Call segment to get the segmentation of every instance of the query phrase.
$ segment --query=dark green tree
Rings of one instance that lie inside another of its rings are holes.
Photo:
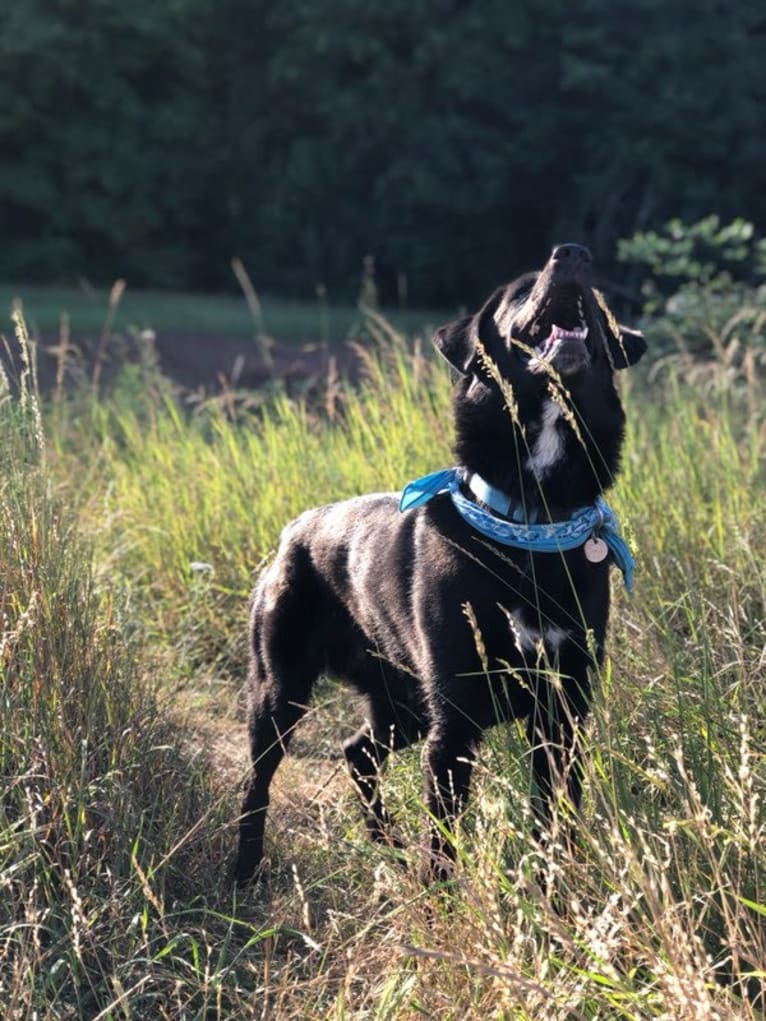
[[[576,6],[555,0],[391,0],[386,4],[363,4],[356,0],[198,0],[133,0],[28,0],[9,9],[0,41],[0,224],[0,277],[128,276],[130,283],[213,287],[231,280],[230,258],[241,256],[258,288],[306,297],[323,283],[332,299],[357,295],[364,256],[374,254],[381,301],[391,302],[404,275],[411,302],[454,305],[475,302],[495,283],[542,261],[553,242],[570,239],[589,243],[606,278],[618,271],[616,240],[678,217],[690,223],[716,211],[726,222],[740,216],[766,230],[766,197],[760,183],[766,158],[764,52],[766,17],[755,0],[585,0]]]
[[[0,275],[28,278],[72,277],[76,272],[106,278],[127,274],[133,281],[161,285],[205,280],[203,240],[209,213],[204,200],[209,181],[212,113],[208,105],[204,22],[209,16],[207,0],[168,0],[160,5],[148,0],[26,0],[7,9],[0,44],[0,146],[4,154],[0,172],[0,221],[6,241],[0,249]]]

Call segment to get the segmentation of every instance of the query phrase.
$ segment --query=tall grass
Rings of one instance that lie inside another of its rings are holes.
[[[318,405],[311,407],[277,394],[266,409],[253,414],[226,401],[208,404],[190,417],[169,397],[94,407],[85,452],[80,437],[74,456],[85,461],[104,483],[93,487],[87,512],[103,553],[102,571],[115,567],[140,591],[161,634],[192,655],[192,667],[220,658],[219,667],[231,666],[241,675],[243,666],[241,646],[243,610],[256,571],[274,549],[282,525],[312,503],[327,502],[365,491],[399,488],[426,463],[442,464],[449,455],[447,370],[417,355],[409,357],[402,345],[384,343],[380,359],[361,351],[365,371],[358,389],[351,391],[331,379]]]
[[[167,1005],[204,1002],[207,995],[195,974],[192,992],[187,983],[203,954],[216,953],[198,935],[193,919],[205,913],[197,894],[220,883],[218,799],[199,760],[160,706],[139,616],[118,583],[104,587],[94,574],[91,545],[47,456],[29,345],[20,318],[17,330],[27,368],[17,399],[5,391],[0,402],[0,565],[0,778],[0,1001],[3,1018],[180,1016]],[[231,926],[225,921],[215,925],[221,941]]]
[[[0,406],[12,442],[4,449],[2,500],[3,815],[0,819],[0,880],[7,894],[0,908],[0,992],[22,1017],[316,1018],[721,1019],[761,1018],[766,969],[763,685],[766,662],[765,404],[758,376],[710,371],[704,383],[672,370],[635,381],[625,394],[630,436],[614,501],[637,550],[639,571],[630,601],[615,584],[613,627],[587,738],[586,795],[576,848],[555,834],[543,853],[530,836],[527,751],[518,727],[498,728],[481,752],[470,810],[457,835],[457,881],[449,896],[426,891],[367,843],[335,750],[363,711],[333,686],[324,686],[274,784],[270,831],[271,887],[234,901],[222,874],[234,850],[234,823],[246,741],[238,704],[248,589],[287,520],[306,506],[365,491],[399,487],[416,474],[451,463],[447,370],[400,343],[387,343],[369,363],[359,390],[329,380],[323,408],[278,398],[254,415],[227,405],[182,413],[160,386],[136,405],[119,401],[59,408],[45,458],[33,401]],[[415,857],[422,820],[416,750],[391,763],[384,792]],[[185,720],[168,695],[181,679],[199,698]]]

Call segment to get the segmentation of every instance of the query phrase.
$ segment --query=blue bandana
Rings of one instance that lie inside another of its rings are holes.
[[[631,593],[634,561],[626,542],[620,537],[617,518],[611,508],[599,497],[593,505],[576,510],[566,521],[543,524],[518,523],[496,517],[465,497],[458,489],[465,474],[457,467],[435,472],[413,481],[403,488],[399,508],[401,512],[422,505],[438,493],[449,492],[456,510],[468,524],[483,535],[501,544],[534,552],[563,552],[582,546],[589,538],[599,538],[605,542],[622,573],[627,591]]]

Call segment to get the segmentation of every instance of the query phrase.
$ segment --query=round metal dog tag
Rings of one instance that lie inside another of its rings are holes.
[[[584,550],[586,558],[589,562],[596,563],[602,562],[608,556],[609,549],[606,543],[602,539],[595,537],[590,537],[584,545]]]

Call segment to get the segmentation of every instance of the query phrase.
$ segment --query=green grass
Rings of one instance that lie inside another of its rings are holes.
[[[117,332],[151,329],[157,332],[237,338],[249,338],[262,331],[280,342],[316,341],[340,341],[357,332],[361,321],[359,310],[352,305],[337,304],[315,298],[299,302],[257,295],[254,313],[242,294],[200,295],[162,291],[134,290],[128,285],[120,295],[115,307],[112,329]],[[0,310],[4,321],[17,298],[21,300],[28,328],[32,336],[57,337],[65,315],[72,336],[100,336],[109,312],[111,291],[84,285],[79,289],[26,285],[0,284]],[[390,309],[386,314],[397,328],[412,333],[441,322],[450,315],[418,309]]]
[[[103,545],[105,563],[119,557],[120,572],[152,600],[162,635],[181,635],[185,648],[202,643],[206,660],[241,639],[242,610],[257,567],[275,546],[281,526],[312,502],[327,502],[363,491],[398,488],[425,463],[443,463],[449,456],[449,437],[442,424],[450,416],[446,369],[392,347],[380,362],[368,356],[365,377],[354,394],[334,388],[323,397],[325,406],[311,409],[284,396],[275,396],[267,411],[255,419],[245,410],[233,421],[228,403],[212,403],[190,420],[168,397],[156,408],[135,400],[131,385],[129,407],[118,393],[112,402],[93,407],[84,452],[77,429],[75,457],[86,460],[107,484],[89,488],[88,514]],[[419,377],[443,384],[418,386]]]
[[[123,1018],[515,1019],[753,1019],[762,1017],[760,994],[766,962],[763,691],[766,668],[766,401],[758,374],[712,366],[688,379],[678,366],[630,380],[625,398],[630,427],[623,472],[612,498],[638,551],[635,595],[627,600],[617,580],[609,652],[589,728],[584,818],[576,851],[555,837],[545,856],[530,839],[524,742],[517,727],[497,729],[482,751],[470,811],[457,838],[457,882],[449,896],[427,892],[367,843],[337,752],[363,710],[344,692],[325,682],[275,782],[269,828],[270,889],[235,899],[227,883],[246,748],[241,702],[247,591],[287,520],[307,505],[364,491],[393,487],[449,462],[449,379],[444,366],[385,336],[357,391],[335,385],[311,408],[278,395],[255,413],[230,402],[180,412],[157,381],[128,379],[107,400],[73,399],[41,413],[32,393],[0,403],[4,442],[0,488],[0,646],[3,788],[0,815],[0,991],[19,1017]],[[383,787],[416,863],[422,819],[417,748],[392,762]],[[550,896],[535,881],[541,868],[552,877]]]

